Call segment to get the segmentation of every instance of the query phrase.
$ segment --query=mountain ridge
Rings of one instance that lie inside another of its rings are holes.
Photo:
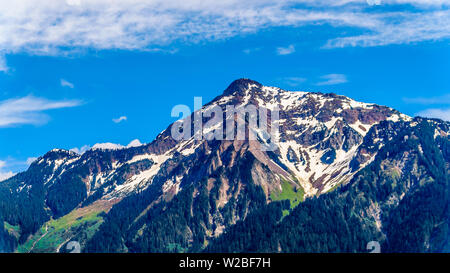
[[[197,139],[193,136],[187,139],[176,140],[171,137],[171,125],[157,136],[154,141],[139,146],[120,149],[91,149],[82,154],[58,149],[52,150],[32,163],[27,171],[0,183],[0,217],[10,224],[19,225],[22,229],[20,244],[30,241],[29,235],[36,233],[37,229],[50,219],[57,219],[83,208],[95,207],[102,202],[115,203],[108,215],[100,219],[101,224],[93,236],[84,234],[83,247],[92,252],[131,250],[135,252],[181,250],[199,251],[204,248],[200,245],[212,242],[254,213],[272,203],[276,208],[289,214],[300,206],[300,202],[325,195],[337,188],[355,183],[355,176],[376,162],[380,152],[403,130],[412,130],[425,122],[434,129],[432,142],[448,142],[449,124],[443,121],[412,118],[386,106],[357,102],[347,97],[331,94],[286,91],[275,87],[267,87],[250,79],[240,79],[233,82],[222,94],[203,106],[200,112],[206,112],[216,106],[226,112],[227,106],[243,107],[251,105],[267,109],[272,114],[275,108],[279,108],[279,140],[274,151],[261,151],[264,140],[214,140]],[[174,233],[166,234],[173,242],[168,245],[151,234],[162,231],[159,226],[152,226],[148,221],[170,217],[181,218],[182,228],[174,223]],[[128,227],[113,231],[124,237],[107,245],[98,245],[99,237],[103,237],[119,219]],[[209,132],[223,121],[214,122],[213,118],[204,118],[205,132]],[[184,219],[183,207],[199,208]],[[444,169],[448,169],[448,154],[440,147],[438,151],[444,155]],[[407,163],[390,164],[389,168],[403,170]],[[38,215],[37,220],[27,215],[22,216],[22,210]],[[32,194],[34,200],[20,203]],[[154,245],[144,245],[151,238]],[[124,207],[126,203],[134,204],[132,208]],[[126,220],[121,218],[121,214],[128,215]],[[32,205],[30,210],[24,205]]]

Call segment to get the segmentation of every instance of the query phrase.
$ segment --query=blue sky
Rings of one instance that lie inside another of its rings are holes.
[[[178,0],[138,0],[120,1],[92,0],[42,1],[18,0],[0,6],[0,103],[0,179],[25,169],[33,159],[54,148],[82,150],[97,143],[111,142],[126,145],[136,139],[147,143],[176,119],[170,116],[171,108],[179,103],[193,106],[193,96],[202,96],[205,103],[221,93],[231,81],[243,77],[254,79],[264,84],[291,90],[330,92],[346,95],[357,100],[390,106],[412,116],[417,114],[450,120],[450,53],[449,49],[450,27],[449,1],[399,0],[385,2],[351,0],[333,1],[320,0],[276,1],[265,0],[241,2],[233,0],[216,1]]]

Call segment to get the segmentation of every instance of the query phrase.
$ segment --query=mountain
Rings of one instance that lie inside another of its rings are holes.
[[[246,78],[235,81],[219,96],[191,115],[189,137],[177,140],[172,136],[173,128],[179,131],[179,123],[175,123],[159,134],[153,142],[133,147],[98,145],[82,154],[56,149],[49,152],[32,163],[28,170],[0,183],[0,218],[5,224],[4,230],[0,229],[0,250],[26,252],[63,252],[68,241],[79,241],[84,252],[367,252],[367,242],[378,241],[385,252],[449,252],[449,207],[448,180],[450,167],[449,123],[440,120],[409,117],[389,107],[360,102],[334,94],[286,91],[275,87],[268,87]],[[274,140],[265,138],[248,116],[232,116],[232,120],[246,123],[245,139],[208,139],[208,134],[219,128],[237,131],[237,125],[229,125],[219,116],[205,114],[220,108],[226,118],[231,105],[238,110],[251,105],[268,112],[270,128],[280,125]],[[202,139],[195,130],[195,119],[201,113],[204,126]],[[263,149],[269,144],[274,149]],[[275,124],[277,108],[279,119]],[[255,139],[249,137],[253,132]]]

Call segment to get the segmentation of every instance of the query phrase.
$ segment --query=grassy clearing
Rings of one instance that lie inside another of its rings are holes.
[[[302,187],[300,186],[295,186],[286,180],[282,179],[281,184],[281,188],[282,186],[281,192],[277,191],[272,192],[270,196],[271,200],[275,201],[286,200],[290,200],[290,205],[291,209],[297,206],[299,203],[304,201],[304,191]],[[285,214],[285,212],[282,213]]]
[[[111,202],[100,201],[102,202],[97,202],[87,207],[77,209],[66,215],[56,220],[53,219],[44,224],[39,231],[32,236],[22,245],[18,246],[18,252],[55,252],[58,247],[67,240],[82,232],[86,234],[87,238],[91,238],[103,221],[100,213],[109,211],[112,205]]]
[[[18,239],[20,235],[20,226],[18,225],[12,225],[5,221],[4,223],[4,227],[9,233],[10,234],[14,236]]]

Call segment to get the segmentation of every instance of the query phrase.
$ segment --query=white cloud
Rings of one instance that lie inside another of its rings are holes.
[[[132,141],[127,145],[128,149],[130,147],[137,147],[143,145],[139,140],[140,139],[136,139]]]
[[[0,182],[5,180],[15,175],[14,174],[12,171],[7,171],[3,170],[5,167],[7,162],[0,160]]]
[[[291,86],[295,87],[298,86],[303,83],[307,81],[307,79],[302,77],[284,77],[286,78],[282,78],[282,81],[288,85]]]
[[[393,44],[401,44],[426,41],[429,40],[438,40],[450,38],[450,10],[439,10],[437,11],[429,11],[413,13],[406,12],[394,13],[390,13],[379,15],[380,23],[370,29],[371,31],[362,35],[346,37],[341,37],[328,41],[325,47],[331,48],[338,47],[358,46],[365,47],[381,46]]]
[[[85,145],[80,148],[76,147],[69,150],[72,151],[76,153],[81,154],[85,153],[87,150],[91,149],[91,146],[87,145]]]
[[[435,97],[425,97],[407,98],[403,98],[403,101],[407,103],[416,104],[430,105],[437,104],[450,104],[450,94],[446,94],[446,95]]]
[[[1,169],[0,172],[0,182],[8,179],[15,175],[14,173],[10,171],[6,172],[3,172]]]
[[[98,143],[93,146],[92,149],[110,149],[115,150],[129,148],[133,147],[137,147],[143,145],[139,140],[140,139],[134,139],[126,146],[119,144],[107,142],[108,143]]]
[[[0,182],[9,178],[15,175],[19,172],[26,170],[30,165],[38,159],[37,157],[30,157],[25,160],[18,160],[11,157],[8,157],[7,161],[0,160]]]
[[[122,146],[124,145],[109,142],[103,143],[97,143],[91,147],[92,146],[86,145],[82,146],[81,148],[76,147],[69,150],[80,154],[82,154],[89,150],[103,149],[110,150],[116,150],[134,147],[137,147],[143,145],[139,140],[140,139],[134,139],[126,146]]]
[[[111,120],[115,123],[119,123],[123,121],[126,121],[127,119],[127,117],[125,116],[121,116],[121,117],[113,119]]]
[[[3,2],[0,6],[0,54],[10,54],[24,52],[31,54],[60,55],[85,49],[164,50],[171,51],[176,41],[185,44],[211,40],[220,40],[273,27],[301,27],[307,25],[327,24],[337,27],[353,27],[363,31],[363,35],[335,38],[328,43],[326,47],[363,46],[372,46],[449,38],[450,17],[448,0],[405,0],[381,1],[381,6],[370,10],[367,0],[250,0],[246,1],[234,0],[78,0],[57,1],[53,0],[17,0]],[[407,4],[415,6],[414,11],[393,11],[392,5]]]
[[[447,107],[450,105],[450,94],[445,94],[445,95],[434,97],[425,97],[407,98],[403,98],[404,102],[413,104],[430,105],[446,105],[446,107],[440,108],[431,108],[423,110],[414,115],[431,118],[436,118],[441,119],[446,121],[450,121],[450,108]]]
[[[287,47],[278,47],[277,50],[276,49],[278,55],[287,55],[291,54],[295,52],[295,47],[294,45],[290,45]]]
[[[28,159],[27,157],[26,163],[27,165],[31,165],[33,162],[37,160],[37,157],[29,157]]]
[[[66,3],[71,6],[80,6],[81,4],[81,0],[66,0]]]
[[[92,148],[92,150],[100,149],[101,150],[115,150],[124,149],[125,147],[119,144],[112,143],[106,142],[108,143],[99,143],[95,144]]]
[[[44,124],[49,121],[49,116],[43,113],[44,111],[49,110],[79,106],[81,102],[77,100],[72,100],[54,101],[43,98],[40,98],[32,96],[27,96],[22,98],[0,101],[0,128],[5,127],[26,124],[30,124],[37,125]]]
[[[75,87],[74,84],[64,79],[60,79],[60,83],[62,87],[68,87],[73,89]]]
[[[446,109],[441,109],[436,108],[432,109],[428,109],[421,111],[415,114],[418,116],[426,117],[431,118],[436,118],[441,119],[446,121],[450,121],[450,108]]]
[[[316,85],[320,86],[327,85],[335,85],[344,83],[348,82],[346,75],[342,74],[328,74],[320,77],[323,81],[316,84]]]

